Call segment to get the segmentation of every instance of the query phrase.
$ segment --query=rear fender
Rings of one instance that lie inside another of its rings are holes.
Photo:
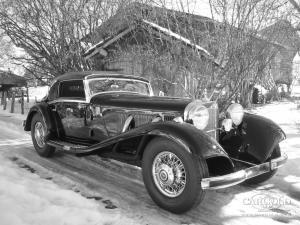
[[[24,130],[26,131],[30,131],[31,129],[31,124],[33,116],[37,113],[40,113],[47,127],[47,131],[52,134],[57,134],[56,124],[54,119],[51,113],[51,111],[47,104],[43,102],[37,104],[32,107],[31,108],[28,114],[24,124]]]

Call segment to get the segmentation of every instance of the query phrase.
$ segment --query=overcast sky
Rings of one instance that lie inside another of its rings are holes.
[[[159,2],[165,2],[166,7],[172,9],[176,10],[183,11],[182,9],[183,7],[185,12],[189,12],[193,14],[197,14],[203,16],[205,16],[211,18],[210,6],[209,5],[209,0],[159,0]]]

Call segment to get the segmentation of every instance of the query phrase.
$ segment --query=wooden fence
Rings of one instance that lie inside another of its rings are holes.
[[[27,114],[32,106],[34,105],[35,101],[31,102],[29,101],[28,94],[26,98],[25,97],[24,92],[22,92],[21,96],[16,97],[15,93],[12,93],[12,95],[10,99],[7,98],[6,92],[4,93],[4,97],[1,103],[4,111],[5,109],[11,113]]]

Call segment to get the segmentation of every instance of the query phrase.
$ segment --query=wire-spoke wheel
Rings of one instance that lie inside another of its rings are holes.
[[[152,169],[152,175],[155,183],[160,192],[169,197],[176,197],[180,195],[185,188],[186,180],[186,173],[185,168],[181,160],[172,152],[165,151],[158,154],[155,158],[153,162]]]
[[[205,193],[201,187],[201,179],[208,176],[208,171],[206,163],[202,158],[189,152],[180,145],[173,141],[166,138],[157,137],[150,141],[144,151],[142,163],[142,170],[145,186],[149,194],[155,203],[166,210],[176,213],[183,213],[199,204],[203,198]]]
[[[41,148],[43,148],[45,145],[45,139],[44,141],[45,135],[45,129],[42,123],[40,122],[36,122],[34,132],[34,136],[38,146]]]
[[[38,113],[36,113],[33,117],[31,123],[31,133],[33,144],[38,154],[44,157],[48,157],[52,156],[55,150],[55,148],[51,146],[47,145],[46,140],[47,135],[50,135],[47,133],[49,133],[41,115]]]

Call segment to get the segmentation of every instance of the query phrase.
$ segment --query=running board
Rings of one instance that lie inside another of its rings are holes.
[[[75,144],[73,144],[68,142],[57,140],[49,140],[47,143],[48,145],[56,148],[63,151],[75,154],[84,152],[88,151],[90,146]]]
[[[147,130],[143,130],[139,132],[139,128],[138,128],[126,132],[114,137],[111,137],[103,141],[89,146],[76,144],[70,144],[72,143],[62,141],[57,139],[49,140],[46,143],[50,146],[52,146],[68,153],[75,154],[92,154],[93,152],[97,152],[109,146],[113,146],[119,142],[123,141],[127,139],[134,138],[140,136],[151,135],[152,133]]]
[[[98,151],[108,146],[113,145],[117,143],[117,141],[111,140],[105,141],[91,145],[87,146],[87,145],[78,144],[74,144],[69,142],[58,140],[48,140],[47,143],[48,145],[56,148],[67,153],[76,154],[86,154],[91,153],[95,151]]]

